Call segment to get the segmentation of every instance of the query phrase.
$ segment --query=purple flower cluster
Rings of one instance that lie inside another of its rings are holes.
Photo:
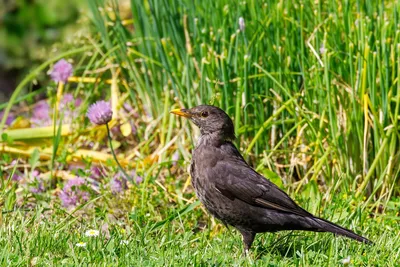
[[[31,120],[32,125],[37,127],[40,126],[47,126],[51,125],[52,121],[50,117],[50,107],[47,101],[45,100],[41,100],[36,103],[36,104],[33,109]]]
[[[66,95],[65,93],[60,103],[59,110],[63,110],[64,114],[63,119],[63,123],[66,124],[72,123],[76,120],[79,115],[80,108],[79,110],[79,108],[82,102],[82,99],[78,97],[79,98],[75,98],[72,94],[67,93]]]
[[[40,172],[36,170],[35,169],[32,173],[33,181],[29,189],[30,192],[36,194],[43,193],[45,190],[44,182],[43,181],[39,176]]]
[[[78,107],[81,105],[82,101],[82,99],[80,98],[74,98],[74,96],[72,94],[68,93],[64,95],[60,102],[60,109],[65,109],[63,108],[69,109],[73,109],[74,107]]]
[[[65,185],[64,186],[63,190],[59,193],[59,197],[64,207],[71,207],[75,206],[79,203],[90,200],[89,199],[89,194],[87,191],[83,191],[86,184],[85,179],[81,177],[74,177],[76,178],[69,179]]]
[[[98,125],[102,125],[108,123],[112,118],[113,113],[111,107],[110,103],[102,100],[98,101],[90,106],[87,112],[87,116],[92,123]]]
[[[105,176],[106,176],[105,170],[101,167],[97,165],[92,165],[89,172],[90,172],[90,177],[96,181],[101,181],[101,179]]]
[[[6,125],[9,126],[10,126],[15,119],[15,115],[11,113],[9,113],[5,122]],[[4,115],[4,111],[1,111],[0,114],[0,121],[1,121]]]
[[[61,59],[54,65],[53,69],[50,74],[51,78],[56,82],[61,82],[65,83],[67,82],[69,77],[72,75],[73,69],[72,65],[65,60],[66,59]]]
[[[127,182],[126,178],[122,175],[119,175],[118,178],[116,174],[116,177],[113,177],[110,182],[109,185],[110,188],[112,193],[117,194],[115,193],[119,193],[127,189],[128,188],[127,183]]]
[[[111,179],[111,180],[109,184],[110,190],[111,188],[112,193],[116,194],[121,192],[127,189],[128,187],[127,182],[128,184],[128,181],[124,174],[120,171]],[[143,178],[137,174],[135,170],[133,170],[129,173],[128,173],[134,182],[135,181],[137,185],[143,181]]]
[[[45,192],[45,185],[44,181],[40,176],[40,172],[37,170],[33,170],[30,176],[28,176],[23,172],[17,168],[10,173],[8,174],[11,175],[12,173],[11,180],[17,183],[19,187],[27,190],[32,193],[37,194]],[[10,167],[12,167],[18,164],[18,160],[14,160],[10,163]]]
[[[20,182],[23,178],[22,174],[18,171],[16,170],[13,174],[11,178],[13,180],[11,181]]]
[[[52,111],[50,106],[46,100],[39,100],[33,108],[31,119],[32,126],[35,127],[47,126],[52,125]],[[63,119],[63,123],[70,123],[76,120],[79,115],[79,109],[78,109],[82,102],[82,99],[78,98],[74,98],[73,94],[66,93],[63,97],[60,103],[59,109],[63,111],[64,113]]]

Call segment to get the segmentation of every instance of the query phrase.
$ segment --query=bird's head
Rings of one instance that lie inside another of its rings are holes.
[[[176,115],[185,117],[191,120],[195,125],[199,127],[202,135],[206,135],[211,134],[218,135],[219,138],[226,140],[235,140],[234,126],[232,121],[228,115],[221,109],[217,107],[208,105],[200,105],[189,109],[175,109],[170,112]]]

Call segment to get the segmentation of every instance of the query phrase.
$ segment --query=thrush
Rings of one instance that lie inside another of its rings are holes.
[[[188,118],[200,129],[200,136],[193,151],[190,169],[192,184],[198,197],[207,210],[216,218],[226,224],[233,226],[242,234],[245,252],[246,254],[251,246],[257,233],[270,232],[285,230],[300,230],[320,232],[329,232],[351,238],[360,242],[371,243],[371,241],[351,231],[324,219],[315,216],[299,206],[283,191],[248,165],[238,150],[232,142],[235,138],[233,122],[227,114],[217,106],[201,105],[190,109],[173,109],[171,113]]]

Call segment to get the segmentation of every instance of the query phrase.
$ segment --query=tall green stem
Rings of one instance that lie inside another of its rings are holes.
[[[124,174],[125,178],[131,182],[132,183],[134,183],[133,178],[127,174],[123,168],[120,164],[117,158],[113,148],[111,134],[110,135],[110,130],[108,124],[109,123],[106,123],[107,133],[110,146],[111,152],[115,161],[117,164],[120,171]]]

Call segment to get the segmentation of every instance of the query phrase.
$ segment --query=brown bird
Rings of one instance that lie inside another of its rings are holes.
[[[242,234],[243,238],[245,253],[249,250],[254,240],[256,233],[273,232],[284,230],[301,230],[321,232],[330,232],[351,238],[364,243],[372,243],[371,241],[351,231],[326,220],[314,216],[296,204],[289,196],[270,181],[255,171],[248,165],[232,142],[235,138],[233,122],[225,112],[218,107],[205,105],[201,105],[190,109],[173,109],[171,113],[188,118],[200,129],[200,136],[193,152],[190,170],[192,179],[192,184],[200,201],[212,215],[223,222],[236,228]]]

